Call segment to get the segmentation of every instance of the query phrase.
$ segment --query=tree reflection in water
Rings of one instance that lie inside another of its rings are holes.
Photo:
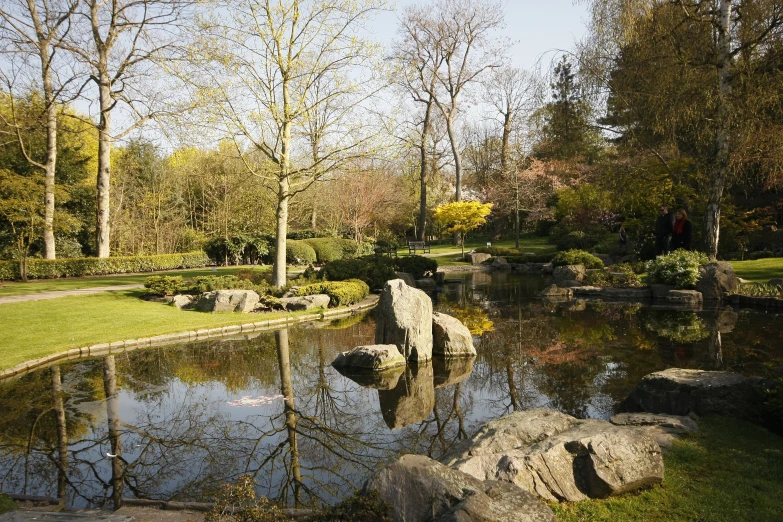
[[[344,497],[361,485],[368,475],[403,453],[421,453],[437,458],[487,420],[518,410],[545,405],[576,415],[606,418],[644,374],[672,366],[758,373],[783,362],[782,323],[766,314],[725,309],[697,312],[658,310],[627,303],[574,302],[548,303],[532,298],[544,281],[504,273],[465,277],[462,284],[448,286],[435,309],[461,317],[472,325],[478,358],[443,360],[373,376],[343,376],[329,365],[338,352],[373,342],[373,318],[353,317],[326,327],[322,324],[242,338],[144,350],[52,366],[0,385],[0,490],[65,498],[67,506],[120,506],[123,497],[182,500],[208,500],[224,484],[250,473],[258,483],[258,493],[292,505],[305,506]],[[227,403],[240,397],[279,396],[286,397],[255,407],[232,407]]]

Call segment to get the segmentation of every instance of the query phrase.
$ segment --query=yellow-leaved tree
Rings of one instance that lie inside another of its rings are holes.
[[[468,232],[477,228],[486,223],[486,217],[491,213],[492,203],[482,203],[475,201],[460,201],[438,206],[435,210],[435,220],[439,223],[449,227],[448,232],[458,234],[462,251],[462,256],[464,259],[464,246],[465,238]]]

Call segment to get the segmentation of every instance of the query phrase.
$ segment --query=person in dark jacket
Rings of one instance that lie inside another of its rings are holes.
[[[672,250],[682,249],[690,251],[692,249],[691,245],[692,227],[691,223],[688,219],[687,212],[681,208],[676,211],[672,231],[672,239],[671,246]]]
[[[668,211],[668,207],[664,205],[660,209],[658,218],[655,227],[655,236],[656,240],[655,245],[655,253],[656,257],[661,255],[668,254],[670,250],[670,241],[672,234],[673,228],[671,216]]]

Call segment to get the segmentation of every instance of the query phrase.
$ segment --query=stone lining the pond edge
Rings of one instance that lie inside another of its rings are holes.
[[[370,295],[368,298],[354,305],[326,310],[324,312],[248,323],[153,336],[153,337],[95,344],[90,346],[75,348],[44,357],[23,362],[16,366],[0,372],[0,382],[20,377],[29,372],[45,367],[62,360],[74,360],[89,357],[122,353],[142,348],[162,346],[192,341],[198,341],[251,332],[257,332],[276,329],[309,321],[332,319],[371,309],[377,305],[378,295]]]

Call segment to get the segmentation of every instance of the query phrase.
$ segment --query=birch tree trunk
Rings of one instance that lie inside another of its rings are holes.
[[[99,93],[100,101],[99,143],[98,160],[96,224],[97,254],[99,258],[108,258],[110,253],[110,178],[112,137],[110,133],[111,113],[112,102],[111,97],[111,86],[107,70],[103,70],[100,75]]]
[[[427,153],[427,140],[429,135],[430,121],[431,121],[433,100],[431,95],[426,105],[426,107],[420,143],[419,145],[420,151],[420,200],[418,241],[426,241],[427,207],[427,200],[426,185],[428,172]]]
[[[56,251],[54,234],[55,190],[55,178],[57,155],[57,107],[55,100],[51,69],[51,61],[50,46],[48,41],[42,41],[40,47],[40,56],[42,63],[42,76],[47,115],[47,156],[45,166],[45,185],[44,234],[44,258],[51,259],[56,259]]]

